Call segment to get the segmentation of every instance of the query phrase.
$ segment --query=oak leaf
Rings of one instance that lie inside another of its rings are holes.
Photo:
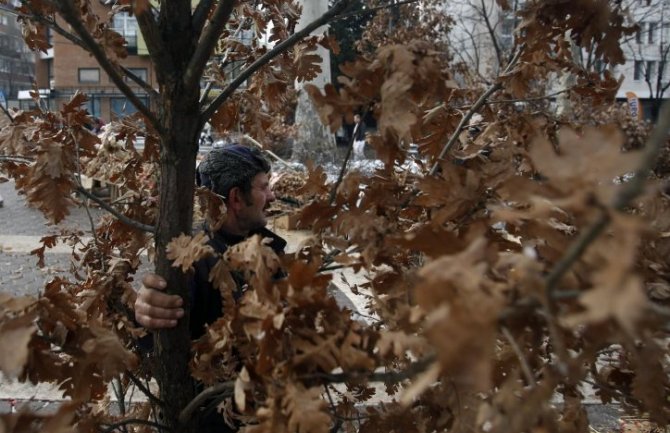
[[[326,411],[327,404],[321,397],[321,390],[317,387],[305,389],[302,385],[290,382],[286,387],[284,396],[282,399],[282,405],[288,416],[288,430],[297,433],[326,433],[330,431],[330,426],[331,420],[329,415]]]
[[[20,323],[26,321],[18,319],[7,322],[0,325],[0,345],[3,349],[0,353],[0,371],[5,376],[11,378],[16,378],[21,374],[28,360],[29,352],[29,343],[38,328],[30,321],[27,323]]]
[[[193,264],[201,259],[214,253],[213,248],[206,243],[210,240],[203,231],[193,237],[182,234],[168,243],[166,250],[168,259],[173,260],[172,267],[180,267],[183,272],[187,272],[193,268]]]

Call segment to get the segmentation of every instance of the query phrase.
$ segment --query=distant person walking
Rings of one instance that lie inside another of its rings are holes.
[[[364,152],[365,146],[365,125],[361,118],[360,114],[354,114],[354,128],[352,133],[353,135],[353,145],[354,159],[360,160],[365,158]]]

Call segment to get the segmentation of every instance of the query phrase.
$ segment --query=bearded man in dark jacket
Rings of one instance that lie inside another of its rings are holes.
[[[192,339],[196,339],[203,335],[207,326],[221,317],[223,309],[221,294],[209,280],[210,271],[215,265],[219,256],[230,247],[256,234],[271,239],[269,246],[278,254],[283,254],[287,241],[265,228],[267,222],[265,211],[275,198],[269,183],[270,164],[257,149],[238,145],[233,145],[212,150],[198,168],[198,184],[206,187],[223,198],[226,206],[226,214],[220,229],[214,232],[205,227],[210,239],[209,243],[218,255],[202,259],[193,265],[195,269],[191,282],[190,292],[191,296],[190,327]],[[179,296],[163,293],[167,283],[157,274],[147,274],[143,279],[143,285],[138,294],[135,304],[135,317],[137,322],[149,330],[155,330],[173,327],[184,314],[183,301]],[[204,416],[200,432],[226,432],[236,430],[223,423],[223,419],[217,413]],[[239,299],[243,293],[245,282],[238,277],[235,297]]]
[[[227,147],[212,150],[198,168],[198,182],[223,198],[227,209],[224,222],[218,231],[212,232],[205,226],[210,239],[209,243],[219,255],[228,248],[255,234],[271,239],[270,245],[277,254],[282,254],[287,242],[266,228],[267,221],[265,211],[275,197],[269,185],[269,177],[270,165],[258,150],[240,145],[232,145]],[[143,286],[140,290],[135,305],[135,315],[138,323],[150,330],[173,327],[184,314],[182,307],[183,303],[179,296],[164,294],[165,282],[159,275],[149,274],[143,278]],[[216,263],[217,257],[208,257],[196,263],[191,290],[192,299],[191,326],[193,339],[203,335],[205,325],[213,322],[221,316],[221,298],[218,290],[214,289],[209,280],[209,272]]]

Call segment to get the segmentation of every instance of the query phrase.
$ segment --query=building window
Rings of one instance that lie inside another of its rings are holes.
[[[654,22],[650,22],[649,24],[648,22],[648,43],[651,44],[655,43],[658,38],[657,34],[658,28],[658,23]]]
[[[657,62],[653,61],[647,61],[646,64],[645,79],[646,81],[650,81],[655,77],[656,71],[656,66]]]
[[[89,95],[89,98],[87,102],[86,100],[85,106],[89,113],[90,114],[95,117],[100,118],[101,116],[100,98],[98,96],[94,95]]]
[[[138,26],[136,18],[127,12],[119,12],[113,16],[113,30],[123,36],[126,41],[126,47],[129,54],[137,54],[137,32]]]
[[[645,30],[646,24],[647,23],[641,22],[638,25],[638,29],[636,33],[636,43],[638,44],[642,44],[643,42],[643,35]]]
[[[634,63],[634,80],[642,80],[644,75],[644,62],[642,61],[637,61],[637,59]]]
[[[666,61],[662,60],[664,61],[660,61],[658,65],[658,77],[660,82],[662,82],[665,76],[666,62]]]
[[[4,14],[0,14],[0,25],[4,25],[5,26],[9,24],[9,20],[8,16]]]
[[[79,83],[100,83],[100,68],[78,68],[78,77]]]
[[[148,73],[147,68],[127,68],[128,70],[139,78],[146,83],[148,83]],[[133,80],[129,78],[126,77],[126,81],[131,82],[133,82]]]
[[[127,98],[123,97],[111,97],[110,100],[110,104],[112,119],[114,119],[130,115],[136,113],[137,111],[135,107]],[[144,103],[142,104],[148,105],[148,101],[146,97],[142,97],[138,98]]]

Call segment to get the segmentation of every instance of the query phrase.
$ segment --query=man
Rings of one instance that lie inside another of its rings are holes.
[[[271,239],[270,246],[277,254],[282,254],[287,242],[266,228],[265,210],[275,198],[269,184],[270,164],[257,149],[238,145],[232,145],[212,150],[198,168],[198,183],[223,197],[227,210],[221,229],[213,233],[205,226],[210,238],[209,243],[219,255],[229,247],[255,234]],[[176,295],[168,295],[163,292],[166,282],[157,274],[148,274],[143,279],[143,285],[138,294],[135,304],[135,316],[138,323],[151,330],[173,327],[184,314],[182,299]],[[222,316],[222,301],[220,293],[209,281],[209,274],[219,258],[210,256],[194,264],[195,269],[190,288],[192,298],[190,320],[191,337],[195,339],[203,335],[207,326]],[[231,433],[237,431],[239,426],[232,427],[226,424],[223,419],[211,406],[203,412],[198,429],[199,433]],[[244,282],[241,276],[234,274],[238,289],[235,295],[237,299],[242,295]]]
[[[212,234],[206,226],[210,239],[210,244],[217,253],[221,254],[229,247],[255,234],[271,239],[270,245],[278,254],[282,254],[286,245],[286,241],[265,228],[266,222],[265,210],[275,198],[269,184],[270,164],[257,149],[238,145],[232,145],[227,147],[212,150],[198,168],[199,182],[224,198],[227,210],[221,229]],[[135,316],[138,323],[150,330],[173,327],[184,314],[182,299],[176,295],[168,295],[161,291],[165,289],[165,281],[156,274],[148,274],[143,279],[143,286],[139,291],[135,305]],[[194,339],[203,335],[206,325],[212,323],[222,315],[222,302],[220,294],[209,281],[209,274],[218,259],[214,257],[208,257],[196,263],[191,288],[192,301],[191,320],[191,334]],[[238,278],[238,298],[241,294],[244,283]]]
[[[365,124],[362,122],[360,114],[355,114],[354,117],[353,142],[353,148],[354,158],[358,160],[364,159],[365,137]]]

